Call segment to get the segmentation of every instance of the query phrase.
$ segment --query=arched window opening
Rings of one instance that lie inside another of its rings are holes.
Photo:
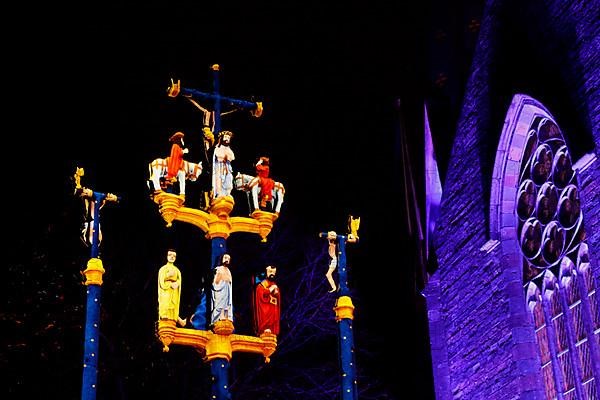
[[[516,199],[516,216],[524,267],[524,286],[529,293],[533,283],[541,291],[540,302],[547,301],[548,313],[536,313],[537,303],[531,310],[535,322],[540,358],[547,399],[564,398],[596,398],[587,396],[595,390],[593,361],[589,338],[597,341],[598,333],[586,328],[586,316],[594,327],[598,325],[597,310],[592,306],[594,293],[591,279],[585,279],[585,285],[576,285],[578,264],[587,260],[587,255],[582,253],[582,248],[587,250],[577,178],[565,141],[557,124],[549,118],[540,116],[533,119],[529,129],[521,165],[519,188]],[[591,301],[581,302],[581,288],[587,289],[585,295]],[[543,333],[551,323],[554,334]],[[552,362],[558,363],[558,368],[549,368]],[[548,342],[552,336],[554,343]],[[553,371],[551,380],[549,370]]]
[[[498,150],[492,187],[498,197],[492,196],[490,227],[500,233],[502,238],[515,238],[503,241],[503,247],[509,254],[516,247],[520,253],[520,260],[514,259],[522,268],[522,282],[527,306],[535,332],[542,379],[547,399],[597,399],[600,376],[600,319],[593,276],[589,264],[589,253],[585,239],[584,220],[579,189],[578,175],[563,133],[548,111],[535,100],[523,95],[516,95],[509,110]]]

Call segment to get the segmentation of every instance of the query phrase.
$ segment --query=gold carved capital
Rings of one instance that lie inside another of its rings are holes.
[[[340,296],[337,301],[335,307],[333,308],[336,314],[336,323],[343,319],[353,319],[353,315],[354,307],[351,298],[348,296]]]
[[[93,284],[98,285],[102,285],[103,282],[102,277],[105,270],[103,267],[102,262],[99,258],[92,258],[88,261],[86,269],[83,272],[86,277],[85,285],[89,285]]]

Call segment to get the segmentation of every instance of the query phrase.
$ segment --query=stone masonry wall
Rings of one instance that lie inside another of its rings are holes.
[[[478,47],[475,53],[448,169],[435,241],[439,267],[435,275],[436,288],[427,288],[435,386],[437,399],[488,399],[537,398],[538,392],[527,392],[515,377],[513,357],[518,350],[520,338],[515,338],[511,327],[506,276],[500,246],[488,253],[480,250],[490,237],[488,219],[490,171],[485,166],[493,163],[485,149],[496,146],[502,124],[491,111],[499,104],[509,104],[510,98],[498,99],[501,94],[494,92],[499,44],[510,23],[528,23],[531,36],[527,39],[539,46],[540,54],[556,58],[555,81],[545,84],[559,86],[569,93],[569,110],[557,109],[557,105],[544,103],[560,125],[583,127],[584,132],[564,132],[567,140],[581,149],[590,149],[597,154],[600,147],[600,46],[599,1],[580,1],[558,0],[533,2],[528,12],[537,12],[534,17],[521,16],[510,22],[497,16],[517,11],[518,1],[488,0],[482,22]],[[600,161],[596,161],[580,174],[580,185],[587,237],[597,287],[600,289]],[[570,124],[560,116],[577,119],[578,123]],[[569,36],[569,43],[556,39]],[[537,93],[533,92],[528,95],[536,98]]]

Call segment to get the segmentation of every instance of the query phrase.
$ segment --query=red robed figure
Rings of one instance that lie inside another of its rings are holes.
[[[256,334],[260,335],[266,331],[278,335],[280,330],[280,308],[281,302],[280,292],[275,282],[276,267],[270,266],[266,266],[266,278],[256,285],[254,296],[254,310]]]

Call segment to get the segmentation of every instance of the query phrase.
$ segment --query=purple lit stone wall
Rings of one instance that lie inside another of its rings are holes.
[[[568,92],[569,100],[575,112],[585,116],[583,123],[584,128],[593,135],[595,154],[600,157],[600,93],[600,0],[566,1],[555,0],[538,5],[542,20],[531,19],[538,28],[532,34],[534,40],[545,45],[543,56],[563,66],[557,83],[573,88]],[[592,263],[595,266],[599,265],[600,255],[600,183],[600,161],[595,161],[580,177],[580,191]],[[568,141],[576,141],[581,132],[565,132]],[[564,110],[550,110],[557,118],[557,122],[561,124],[559,113]],[[600,282],[600,275],[595,267],[596,288]],[[545,105],[551,108],[551,103]]]
[[[576,148],[574,162],[585,153],[598,151],[600,146],[600,26],[598,19],[600,1],[578,1],[558,0],[529,2],[525,11],[519,1],[489,0],[486,4],[477,48],[474,55],[444,187],[441,212],[435,240],[439,266],[424,292],[427,298],[433,372],[437,399],[542,399],[543,390],[532,327],[526,313],[519,259],[515,254],[503,254],[503,246],[485,248],[490,239],[503,239],[490,225],[490,206],[492,171],[499,139],[508,107],[514,94],[524,92],[546,106],[561,127],[570,148]],[[580,186],[587,237],[596,286],[600,288],[600,159],[580,174]],[[526,69],[527,57],[547,57],[539,64],[548,68],[542,81],[532,70],[519,77],[520,69]],[[530,54],[522,51],[511,61],[511,37],[515,31],[525,35],[522,40],[533,50]]]
[[[600,288],[600,207],[598,206],[600,203],[600,160],[596,160],[589,168],[580,175],[580,198],[581,196],[583,214],[585,219],[584,221],[590,253],[591,263],[594,273],[596,289]],[[596,131],[596,142],[600,145],[598,121],[596,121],[597,126]],[[596,109],[596,115],[600,115],[600,109]]]

